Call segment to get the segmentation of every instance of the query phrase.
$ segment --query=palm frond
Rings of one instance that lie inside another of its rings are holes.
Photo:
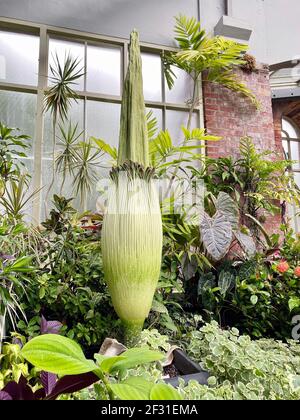
[[[195,128],[191,130],[188,130],[185,126],[181,126],[181,129],[184,135],[186,142],[184,143],[187,143],[191,141],[197,141],[201,142],[206,141],[218,141],[222,138],[221,137],[209,135],[207,134],[205,129],[203,128]]]
[[[161,131],[155,139],[152,139],[149,143],[149,147],[150,161],[153,167],[157,167],[158,163],[167,158],[174,147],[172,141],[170,134],[168,130],[164,131]]]
[[[251,90],[247,87],[245,83],[244,83],[239,80],[237,75],[233,73],[229,70],[224,71],[209,71],[206,75],[205,81],[206,80],[213,83],[219,84],[229,89],[234,92],[239,93],[248,98],[253,104],[256,108],[260,108],[260,104],[256,97]]]
[[[180,15],[175,18],[175,27],[174,31],[176,36],[175,37],[181,49],[198,49],[202,42],[205,38],[206,34],[205,30],[201,28],[200,22],[198,22],[196,18],[192,17],[193,18],[188,18],[184,15]]]
[[[153,111],[151,109],[146,115],[147,129],[148,139],[150,140],[154,138],[157,134],[158,128],[158,123],[157,118],[153,115]]]
[[[206,74],[206,80],[210,82],[218,83],[233,91],[238,92],[249,98],[256,107],[260,106],[254,95],[245,84],[240,81],[238,77],[234,72],[234,68],[246,64],[243,58],[249,46],[222,37],[216,36],[212,38],[208,37],[198,21],[194,18],[188,18],[185,16],[181,15],[175,18],[175,37],[179,46],[179,51],[164,53],[162,57],[163,69],[167,84],[170,90],[174,86],[176,78],[174,67],[181,69],[190,75],[196,84],[202,74]]]
[[[115,147],[111,147],[108,143],[107,144],[104,140],[95,138],[96,137],[91,137],[91,139],[98,147],[100,151],[105,153],[110,156],[113,160],[113,165],[116,165],[118,156],[118,152],[116,148]]]

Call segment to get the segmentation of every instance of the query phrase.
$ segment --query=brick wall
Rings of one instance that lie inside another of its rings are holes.
[[[277,134],[275,142],[275,136],[271,95],[271,90],[269,80],[269,70],[267,66],[260,65],[256,71],[250,74],[238,69],[238,77],[246,83],[246,84],[256,96],[262,106],[257,110],[248,99],[239,94],[232,92],[227,89],[215,84],[209,83],[204,83],[203,87],[204,105],[205,125],[209,134],[221,136],[222,140],[218,142],[207,142],[207,155],[214,158],[232,155],[237,157],[240,138],[244,136],[250,136],[258,148],[262,150],[282,150],[281,139],[281,119],[280,126],[276,125]],[[264,225],[267,231],[272,232],[277,230],[281,222],[281,216],[277,215],[273,217],[268,216]],[[278,137],[278,130],[280,130],[280,137]]]
[[[232,92],[227,89],[215,84],[209,83],[204,83],[203,90],[205,123],[208,133],[220,136],[224,139],[216,143],[208,142],[207,149],[207,156],[216,157],[232,155],[236,155],[238,151],[238,146],[240,138],[244,136],[249,136],[253,138],[255,144],[261,149],[269,149],[274,150],[275,146],[274,129],[272,110],[271,93],[269,81],[269,71],[267,66],[260,65],[258,70],[250,74],[238,69],[238,77],[243,80],[256,96],[261,103],[261,107],[258,111],[248,99],[239,94]]]

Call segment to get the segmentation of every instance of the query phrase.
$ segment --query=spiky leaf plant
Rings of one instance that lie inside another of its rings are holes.
[[[103,266],[106,280],[111,294],[114,307],[125,328],[125,340],[128,345],[133,345],[137,339],[150,310],[160,271],[162,247],[162,224],[158,193],[155,187],[154,179],[154,170],[149,167],[149,156],[145,107],[143,95],[142,68],[138,36],[134,30],[131,34],[129,54],[129,64],[125,83],[122,103],[118,159],[118,166],[111,171],[112,185],[109,196],[107,212],[104,218],[102,237]]]
[[[73,58],[69,53],[65,58],[63,64],[61,63],[57,54],[53,58],[55,64],[50,66],[50,71],[52,75],[50,78],[51,86],[45,93],[44,104],[44,112],[50,111],[52,118],[53,137],[52,154],[53,165],[52,168],[52,178],[47,190],[45,202],[47,203],[50,192],[55,182],[56,166],[55,161],[56,139],[56,130],[58,121],[65,122],[67,119],[70,108],[73,101],[77,102],[79,98],[76,92],[73,88],[76,83],[84,74],[83,70],[80,66],[80,62],[77,58]]]

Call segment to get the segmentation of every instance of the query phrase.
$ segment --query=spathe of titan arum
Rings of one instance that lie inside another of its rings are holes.
[[[104,218],[102,236],[103,267],[106,281],[108,285],[114,307],[125,328],[125,340],[127,345],[133,345],[138,338],[145,320],[149,314],[160,273],[162,249],[162,224],[158,193],[154,181],[154,169],[149,167],[149,156],[146,117],[143,93],[142,68],[138,32],[133,30],[130,37],[129,58],[129,64],[125,81],[122,101],[118,158],[118,166],[113,168],[111,172],[112,184],[109,193],[107,210]]]

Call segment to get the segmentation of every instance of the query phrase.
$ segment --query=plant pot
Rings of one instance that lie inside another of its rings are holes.
[[[191,380],[196,380],[199,384],[203,385],[207,385],[208,383],[207,381],[210,376],[208,372],[203,370],[200,365],[191,360],[183,351],[179,349],[175,349],[173,353],[174,358],[173,360],[173,364],[179,373],[178,377],[170,378],[166,378],[164,381],[168,384],[170,384],[175,387],[178,387],[179,383],[179,378],[183,379],[186,384]]]

